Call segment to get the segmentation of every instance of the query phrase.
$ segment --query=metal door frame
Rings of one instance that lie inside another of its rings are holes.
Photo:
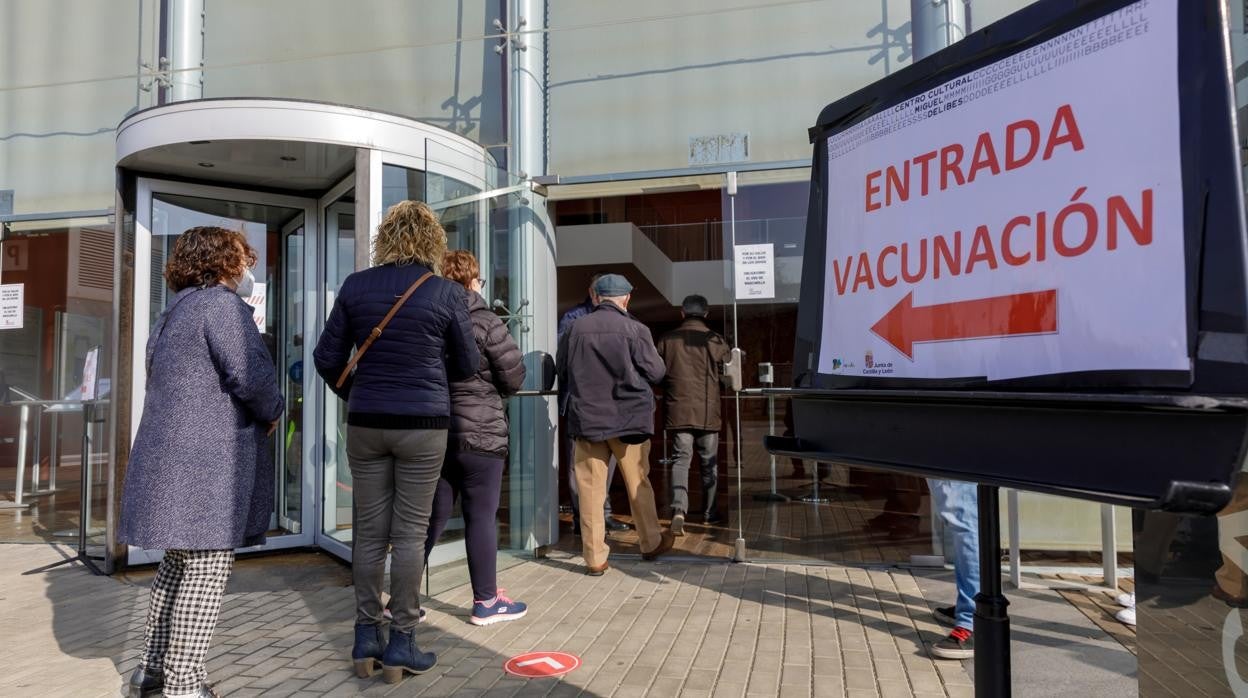
[[[264,193],[224,186],[195,184],[140,176],[137,180],[135,216],[134,287],[132,326],[133,346],[131,371],[134,377],[146,375],[145,349],[149,336],[152,246],[152,205],[156,194],[188,196],[263,205],[271,205],[302,210],[305,228],[304,269],[315,269],[318,262],[319,245],[306,243],[311,240],[319,240],[319,213],[316,199]],[[315,371],[304,371],[303,381],[304,399],[303,483],[314,483],[321,459],[317,448],[323,441],[319,420],[308,420],[309,400],[319,388]],[[264,545],[238,549],[242,553],[311,546],[314,542],[315,487],[303,486],[301,490],[301,533],[270,537]],[[132,388],[130,438],[132,444],[140,424],[145,396],[145,386],[143,380],[135,380]],[[304,281],[304,328],[320,328],[323,324],[316,315],[315,286]],[[164,552],[128,546],[127,563],[134,565],[160,562]],[[303,364],[311,367],[314,343],[304,341]]]

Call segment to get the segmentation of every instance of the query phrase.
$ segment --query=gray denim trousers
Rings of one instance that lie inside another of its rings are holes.
[[[357,624],[380,624],[383,620],[382,592],[387,551],[391,554],[390,606],[394,628],[409,632],[418,622],[420,585],[423,572],[427,530],[447,444],[447,430],[379,429],[349,426],[347,434],[347,453],[353,481],[353,572],[357,609]]]

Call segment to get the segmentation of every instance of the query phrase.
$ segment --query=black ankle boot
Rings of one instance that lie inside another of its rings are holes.
[[[436,665],[436,655],[431,652],[422,652],[415,643],[414,632],[392,629],[389,642],[382,658],[383,670],[383,680],[390,685],[401,681],[405,673],[418,674],[424,673]]]
[[[376,665],[381,663],[383,655],[383,639],[380,625],[371,624],[355,624],[355,639],[352,652],[353,667],[358,678],[370,678],[376,669]]]
[[[153,674],[147,672],[140,666],[132,674],[129,681],[129,698],[146,698],[162,691],[164,684],[163,674]]]

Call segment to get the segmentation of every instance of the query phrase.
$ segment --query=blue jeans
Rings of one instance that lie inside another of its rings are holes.
[[[957,481],[929,479],[934,511],[941,518],[946,534],[952,537],[957,595],[955,614],[957,627],[973,630],[974,598],[980,587],[980,566],[978,528],[978,501],[976,484]]]

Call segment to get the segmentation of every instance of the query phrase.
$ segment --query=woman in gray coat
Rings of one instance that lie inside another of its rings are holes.
[[[119,533],[123,543],[166,552],[152,584],[143,653],[129,687],[133,698],[161,691],[167,696],[216,696],[206,679],[204,662],[234,558],[234,548],[262,544],[273,505],[273,473],[270,439],[284,408],[272,360],[253,321],[251,308],[241,298],[250,294],[257,255],[241,233],[214,227],[191,228],[177,238],[164,275],[176,296],[152,328],[146,351],[147,380],[144,410],[126,470]]]

